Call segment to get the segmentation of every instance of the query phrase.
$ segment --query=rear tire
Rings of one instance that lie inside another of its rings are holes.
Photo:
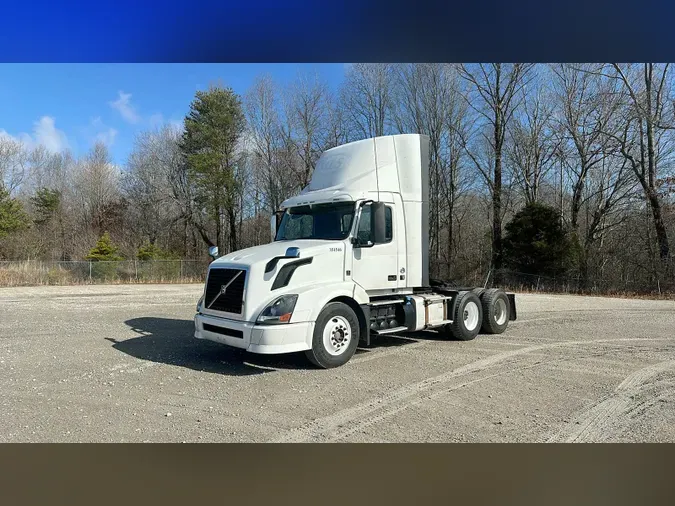
[[[476,287],[478,288],[473,288],[471,291],[476,294],[479,298],[482,298],[483,293],[487,290],[486,289],[481,287]]]
[[[483,312],[480,299],[478,295],[471,291],[466,291],[458,293],[455,307],[455,311],[453,315],[453,323],[446,325],[443,330],[446,336],[452,338],[463,341],[473,340],[478,334],[480,330],[483,317]]]
[[[508,326],[510,318],[510,302],[505,292],[499,289],[491,289],[485,291],[482,297],[483,322],[482,327],[483,332],[490,334],[500,334],[504,332]]]
[[[316,320],[313,335],[312,348],[306,352],[307,358],[316,366],[325,369],[338,367],[348,362],[355,353],[359,343],[360,333],[359,320],[353,309],[341,302],[331,302],[324,307]]]

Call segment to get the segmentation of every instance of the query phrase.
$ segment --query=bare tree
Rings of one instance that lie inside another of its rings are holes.
[[[468,104],[462,97],[463,91],[457,78],[456,72],[453,68],[450,72],[451,85],[447,99],[445,120],[447,132],[445,137],[441,168],[439,189],[445,201],[444,213],[447,232],[445,259],[447,277],[453,277],[460,273],[455,264],[455,260],[461,239],[461,227],[467,216],[465,212],[457,213],[458,204],[471,186],[471,174],[466,169],[466,156],[462,141],[467,135],[469,126],[468,109]]]
[[[391,109],[393,78],[393,66],[389,64],[372,64],[358,63],[352,65],[347,72],[342,91],[341,99],[344,105],[349,120],[350,126],[354,131],[357,138],[367,138],[385,135],[389,122],[388,113]]]
[[[476,167],[486,180],[492,199],[492,266],[497,272],[502,266],[502,161],[507,128],[522,98],[522,92],[532,73],[532,65],[518,63],[512,64],[492,63],[490,64],[464,65],[460,67],[460,74],[470,83],[472,91],[466,98],[470,105],[482,120],[479,124],[488,124],[490,131],[490,136],[485,131],[482,135],[492,150],[491,168],[480,162],[477,156],[470,154]]]
[[[248,136],[250,140],[248,148],[251,156],[251,167],[254,172],[254,180],[256,184],[256,192],[254,199],[270,212],[274,212],[280,205],[286,194],[285,190],[288,185],[288,180],[279,169],[279,152],[282,144],[278,110],[279,105],[274,83],[269,75],[265,75],[258,78],[246,95],[244,105],[248,123]]]
[[[626,112],[625,123],[620,140],[621,153],[628,161],[643,191],[652,213],[653,222],[661,260],[670,261],[671,255],[668,234],[663,214],[663,207],[659,189],[663,176],[660,170],[672,164],[671,137],[668,133],[675,128],[675,120],[671,92],[671,82],[669,74],[669,64],[657,65],[652,63],[623,65],[615,63],[611,65],[609,76],[622,82],[625,99],[630,105]]]
[[[17,190],[24,181],[26,175],[28,160],[27,150],[21,142],[8,136],[0,135],[0,182],[11,195]]]
[[[328,123],[327,127],[326,144],[325,148],[328,149],[347,143],[355,139],[349,127],[347,108],[345,104],[334,94],[331,92],[327,107],[327,117]]]
[[[57,190],[63,193],[70,183],[70,174],[74,162],[73,155],[68,151],[56,153],[51,152],[43,146],[40,145],[26,152],[26,177],[23,186],[27,193],[31,193],[40,188],[49,188]]]
[[[105,230],[109,215],[120,195],[120,173],[118,168],[112,164],[109,154],[105,145],[101,143],[97,143],[86,157],[77,163],[75,177],[75,189],[78,200],[80,223],[85,237],[100,236]]]
[[[316,76],[300,75],[292,84],[287,92],[285,103],[285,110],[287,117],[287,126],[291,129],[286,133],[287,137],[292,143],[300,164],[296,169],[296,176],[300,188],[306,187],[309,183],[316,162],[327,145],[329,118],[328,114],[330,97],[327,85]]]
[[[539,200],[541,187],[551,169],[559,144],[552,122],[554,105],[542,87],[529,94],[524,93],[522,112],[514,116],[509,132],[510,138],[506,149],[507,159],[514,174],[515,182],[523,193],[526,203],[532,203]]]
[[[180,237],[180,245],[185,255],[191,256],[198,255],[198,237],[208,244],[212,244],[205,216],[198,211],[199,207],[195,201],[195,194],[180,147],[182,129],[166,124],[159,130],[142,134],[138,137],[134,152],[128,163],[130,168],[136,163],[143,174],[141,181],[137,181],[143,191],[149,191],[155,206],[162,207],[166,206],[166,210],[156,212],[167,213],[163,218],[171,221],[171,227],[178,227],[176,237]]]
[[[446,64],[400,64],[393,68],[395,77],[392,93],[391,117],[397,131],[401,133],[421,133],[429,136],[430,143],[429,156],[430,198],[430,246],[432,275],[440,275],[440,259],[445,256],[445,274],[449,276],[452,259],[453,229],[453,212],[458,192],[460,152],[457,143],[457,131],[463,128],[466,108],[464,103],[460,103],[456,70],[453,66]],[[443,246],[443,228],[446,232],[444,248]]]
[[[612,154],[612,137],[619,127],[616,116],[621,103],[613,89],[612,83],[603,82],[601,77],[587,71],[591,66],[562,64],[552,67],[555,77],[554,86],[558,108],[557,121],[561,131],[560,148],[569,150],[565,163],[571,177],[571,198],[570,221],[573,230],[579,232],[579,216],[588,177],[591,171]]]
[[[171,142],[177,142],[177,137],[171,138],[172,131],[165,128],[161,130],[144,132],[137,136],[133,150],[127,162],[127,170],[122,180],[123,188],[130,203],[130,216],[134,225],[134,240],[136,248],[145,240],[155,245],[159,240],[163,241],[162,247],[167,247],[173,226],[180,214],[173,197],[168,174],[171,162]]]

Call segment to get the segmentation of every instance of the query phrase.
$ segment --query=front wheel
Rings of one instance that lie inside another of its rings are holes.
[[[458,293],[455,306],[455,310],[452,316],[453,322],[445,326],[443,330],[446,336],[464,341],[473,340],[478,334],[480,330],[483,317],[483,312],[480,298],[472,290]]]
[[[307,358],[315,365],[325,369],[338,367],[348,362],[355,353],[360,339],[360,331],[358,318],[354,311],[346,304],[338,302],[326,304],[316,320],[313,335],[312,348],[306,352]]]

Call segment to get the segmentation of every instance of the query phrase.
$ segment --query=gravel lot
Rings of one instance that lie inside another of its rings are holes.
[[[192,337],[194,305],[202,289],[201,285],[123,285],[0,289],[0,442],[559,442],[675,442],[675,302],[564,296],[518,295],[518,320],[501,336],[480,336],[472,342],[443,341],[436,333],[423,333],[405,338],[380,338],[380,345],[359,352],[345,367],[326,371],[309,368],[303,355],[269,356],[252,355]]]

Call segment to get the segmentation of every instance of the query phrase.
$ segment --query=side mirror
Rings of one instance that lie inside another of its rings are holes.
[[[271,240],[273,243],[276,239],[277,232],[283,216],[284,212],[279,210],[273,213],[270,219],[271,235]]]
[[[219,251],[217,246],[211,246],[209,249],[208,253],[214,260],[218,258]]]
[[[386,207],[383,202],[374,202],[371,204],[372,236],[374,244],[381,244],[386,242],[386,224],[385,213]]]
[[[271,241],[274,242],[276,237],[277,229],[277,217],[276,213],[272,215],[270,219],[271,235]]]

